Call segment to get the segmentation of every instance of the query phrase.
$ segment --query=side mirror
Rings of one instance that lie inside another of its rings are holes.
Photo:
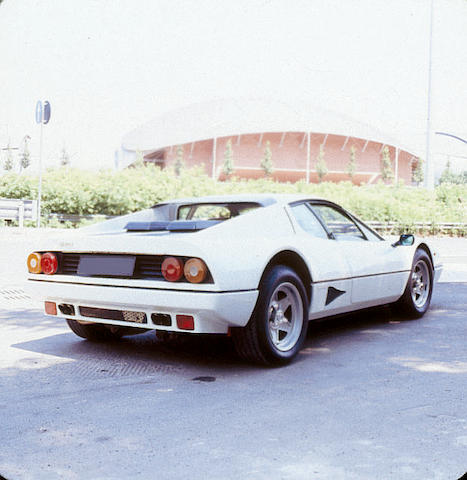
[[[392,247],[403,246],[412,246],[414,243],[415,239],[413,235],[411,234],[402,234],[399,239],[398,241],[393,244],[392,243]]]

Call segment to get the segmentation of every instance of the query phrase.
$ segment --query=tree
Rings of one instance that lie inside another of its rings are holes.
[[[418,157],[416,165],[414,171],[413,169],[412,179],[417,185],[417,186],[421,184],[423,182],[424,178],[424,161]]]
[[[394,175],[393,170],[392,161],[391,161],[389,148],[386,144],[382,150],[381,159],[381,177],[385,182],[390,181],[394,179]]]
[[[323,179],[328,172],[328,171],[324,157],[325,153],[323,145],[320,145],[319,153],[318,154],[316,160],[316,170],[318,175],[318,179],[320,183],[321,183]]]
[[[14,165],[14,161],[13,157],[12,148],[10,147],[10,143],[8,143],[6,150],[6,157],[3,168],[4,168],[5,171],[9,171],[13,170]]]
[[[60,160],[60,166],[62,167],[66,167],[70,166],[70,157],[65,148],[64,146],[61,151]]]
[[[176,149],[176,157],[174,167],[175,174],[176,176],[180,176],[184,163],[183,159],[184,157],[184,150],[182,145],[178,145]]]
[[[231,176],[234,171],[233,152],[232,145],[232,141],[230,138],[227,142],[226,147],[224,154],[224,159],[223,172],[225,175],[227,179]]]
[[[274,169],[273,166],[272,157],[272,153],[270,145],[270,140],[266,141],[266,145],[263,158],[261,162],[261,166],[265,173],[265,177],[270,177],[272,174]]]
[[[447,161],[446,166],[439,179],[439,184],[445,183],[456,184],[467,184],[467,170],[460,173],[454,173],[451,169],[451,165],[449,157]]]
[[[347,168],[347,172],[349,176],[351,181],[352,181],[357,167],[356,158],[356,148],[353,144],[350,149],[349,164],[348,162]]]
[[[28,142],[31,138],[27,135],[26,135],[23,140],[23,148],[21,152],[19,157],[20,165],[20,172],[25,169],[29,167],[31,163],[30,154],[28,146]]]

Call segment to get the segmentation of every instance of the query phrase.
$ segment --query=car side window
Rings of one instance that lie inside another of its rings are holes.
[[[300,226],[303,230],[315,237],[321,238],[328,239],[328,236],[324,228],[310,209],[306,204],[303,203],[301,204],[291,206],[292,213]]]
[[[311,207],[332,235],[334,239],[338,240],[357,241],[366,241],[366,238],[353,220],[342,212],[331,206],[316,204]]]

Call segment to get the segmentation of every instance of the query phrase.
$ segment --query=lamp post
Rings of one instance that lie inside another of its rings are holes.
[[[434,172],[433,163],[430,150],[431,132],[431,100],[432,78],[432,51],[433,29],[433,18],[434,0],[431,0],[430,5],[430,16],[429,39],[429,49],[428,80],[427,103],[426,139],[426,153],[425,176],[425,187],[432,190],[434,189]]]

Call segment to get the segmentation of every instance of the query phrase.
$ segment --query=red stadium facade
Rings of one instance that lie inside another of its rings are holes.
[[[273,105],[255,102],[235,104],[233,109],[231,103],[215,104],[216,108],[209,106],[197,105],[163,116],[128,134],[123,143],[122,148],[129,164],[142,155],[144,161],[165,168],[175,167],[177,156],[182,159],[184,168],[200,166],[210,175],[219,180],[225,180],[224,166],[229,141],[232,154],[233,170],[232,176],[243,178],[260,178],[267,175],[261,165],[266,149],[270,148],[272,164],[272,178],[278,181],[295,181],[315,182],[319,181],[317,165],[318,156],[321,151],[327,173],[321,179],[335,182],[349,180],[356,184],[373,184],[381,178],[383,152],[389,153],[393,178],[408,184],[412,184],[413,172],[418,162],[417,156],[378,131],[367,126],[340,116],[328,116],[323,125],[323,115],[319,115],[315,120],[296,116],[296,111],[287,112],[288,116],[280,113],[286,111],[286,104]],[[279,128],[303,123],[310,124],[316,123],[321,132]],[[354,162],[354,174],[348,174],[352,155]],[[330,129],[339,130],[339,135]]]

